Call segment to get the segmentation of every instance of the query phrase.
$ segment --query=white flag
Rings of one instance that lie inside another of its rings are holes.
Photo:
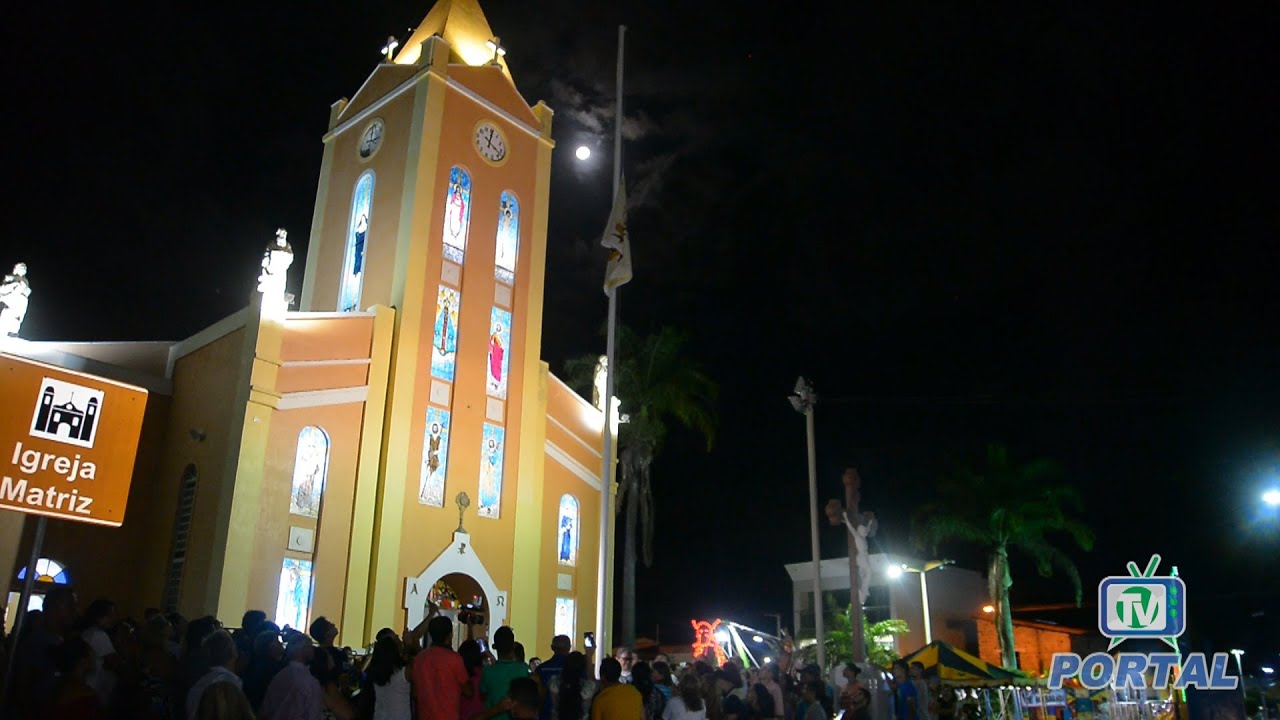
[[[610,250],[605,276],[604,287],[606,294],[611,290],[629,282],[632,278],[632,266],[627,219],[625,179],[620,178],[617,194],[601,244]]]

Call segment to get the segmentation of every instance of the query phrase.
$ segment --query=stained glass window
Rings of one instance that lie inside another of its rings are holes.
[[[327,475],[329,448],[329,438],[319,427],[307,426],[302,429],[299,435],[294,465],[289,508],[290,513],[311,518],[319,518],[321,500]]]
[[[488,394],[496,398],[505,399],[507,395],[508,373],[510,362],[511,313],[495,306],[491,311],[491,324],[488,351],[488,363],[486,389]]]
[[[450,431],[450,411],[428,406],[427,410],[418,501],[422,504],[438,507],[444,507],[444,494]]]
[[[35,562],[36,582],[67,585],[71,583],[71,579],[64,566],[59,562],[46,558],[40,558]],[[26,580],[27,567],[23,566],[18,572],[17,580],[22,581]]]
[[[566,494],[562,496],[559,506],[558,541],[557,545],[559,563],[572,566],[576,564],[579,536],[579,505],[577,500],[574,496]]]
[[[557,597],[555,603],[554,634],[567,636],[572,639],[575,635],[576,611],[576,603],[573,598]]]
[[[471,207],[471,180],[469,174],[462,168],[455,166],[450,169],[448,190],[446,200],[444,226],[444,257],[459,264],[463,262],[466,247]]]
[[[456,290],[441,284],[438,291],[437,307],[434,325],[431,371],[432,376],[451,383],[454,379],[458,334],[458,318],[460,303],[460,293]]]
[[[480,472],[478,516],[492,518],[499,518],[503,475],[503,457],[505,430],[501,426],[485,423],[483,427],[481,468]]]
[[[288,626],[305,632],[309,626],[308,619],[312,596],[312,561],[284,557],[280,574],[275,617],[275,624],[282,628]]]
[[[514,194],[505,190],[500,197],[500,209],[496,245],[495,277],[498,281],[513,285],[519,244],[519,204]]]
[[[374,185],[374,176],[372,171],[366,171],[357,181],[354,192],[339,297],[339,312],[359,311],[368,235],[371,217],[371,202]]]

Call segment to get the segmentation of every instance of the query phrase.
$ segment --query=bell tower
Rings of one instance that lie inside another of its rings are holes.
[[[395,328],[381,449],[380,485],[369,602],[371,627],[402,627],[404,578],[416,576],[449,541],[456,520],[455,497],[465,491],[473,504],[470,547],[497,582],[518,575],[516,497],[523,477],[539,478],[546,407],[540,399],[540,351],[553,112],[542,102],[530,106],[518,92],[505,59],[506,51],[475,0],[439,0],[394,57],[379,64],[350,100],[340,100],[331,106],[299,309],[313,313],[363,313],[378,305],[395,308]]]

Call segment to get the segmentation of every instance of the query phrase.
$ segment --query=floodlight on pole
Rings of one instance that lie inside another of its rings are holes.
[[[1239,679],[1239,684],[1242,696],[1245,701],[1247,707],[1247,692],[1245,686],[1245,678],[1242,666],[1242,657],[1246,652],[1241,649],[1232,649],[1228,652],[1235,657]]]
[[[927,572],[943,568],[955,562],[948,559],[927,561],[919,568],[905,564],[891,565],[887,570],[887,574],[890,579],[896,579],[900,577],[906,572],[918,573],[920,577],[920,586],[922,607],[923,627],[926,646],[932,642],[931,613],[929,603],[929,596],[927,584]]]
[[[826,666],[825,635],[821,578],[821,561],[818,528],[818,508],[816,470],[816,457],[813,409],[817,399],[812,387],[804,377],[799,377],[793,393],[788,399],[794,409],[805,416],[809,481],[809,501],[812,557],[813,569],[813,606],[814,610],[816,647],[818,665],[825,670]]]
[[[1280,507],[1280,489],[1273,488],[1266,491],[1262,494],[1262,499],[1265,504],[1271,507]]]

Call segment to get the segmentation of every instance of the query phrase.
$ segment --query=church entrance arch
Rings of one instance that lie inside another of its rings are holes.
[[[435,601],[441,613],[455,621],[455,646],[467,638],[465,619],[477,619],[483,622],[473,624],[473,636],[488,637],[490,628],[495,629],[506,623],[508,599],[507,592],[499,590],[481,561],[472,549],[468,533],[454,532],[452,543],[431,562],[419,575],[406,578],[404,605],[408,627],[416,627],[427,616],[429,603]]]

